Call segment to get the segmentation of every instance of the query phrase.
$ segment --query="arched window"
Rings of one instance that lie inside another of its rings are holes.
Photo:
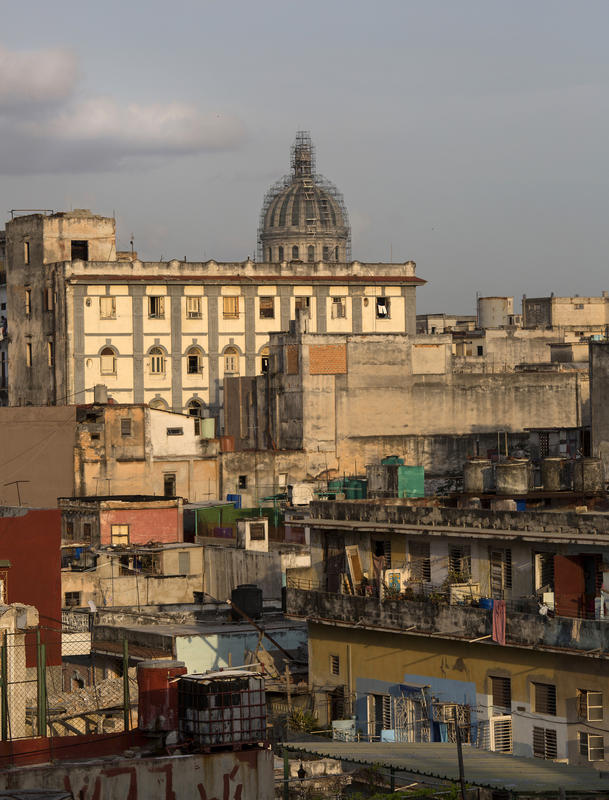
[[[202,351],[197,347],[192,347],[188,349],[186,356],[187,362],[187,374],[193,375],[202,373],[203,367]]]
[[[188,415],[196,417],[202,417],[203,405],[199,400],[193,399],[188,402],[187,407]]]
[[[322,251],[322,257],[325,262],[329,261],[330,255],[330,250],[329,246],[323,246]]]
[[[154,347],[149,350],[150,358],[150,370],[152,374],[161,374],[165,372],[165,358],[164,351],[159,347]]]
[[[104,347],[100,354],[100,373],[102,374],[109,375],[116,374],[116,353],[114,349],[110,347]]]
[[[299,247],[297,246],[293,246],[292,249],[292,259],[294,260],[298,260],[299,256]]]
[[[280,262],[284,260],[284,250],[283,246],[279,246],[278,251],[278,259]]]
[[[307,249],[307,259],[309,263],[313,263],[314,262],[315,250],[314,245],[309,245]]]
[[[239,373],[239,353],[237,349],[233,347],[227,347],[224,353],[225,367],[225,373]]]
[[[161,397],[154,397],[149,403],[149,407],[154,409],[167,410],[168,406],[167,402]]]

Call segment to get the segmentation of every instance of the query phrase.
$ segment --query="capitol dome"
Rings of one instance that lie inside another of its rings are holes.
[[[346,208],[341,194],[331,182],[315,172],[315,155],[309,132],[299,131],[291,150],[292,174],[285,176],[268,190],[264,200],[258,233],[258,261],[348,262],[351,258],[350,245],[350,230]]]

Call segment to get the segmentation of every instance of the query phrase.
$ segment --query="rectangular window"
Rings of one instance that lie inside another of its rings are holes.
[[[192,319],[199,319],[202,317],[201,304],[201,298],[188,296],[186,299],[186,312],[187,318]]]
[[[410,579],[414,581],[423,582],[431,582],[431,570],[430,547],[428,542],[409,541],[410,568]]]
[[[184,435],[184,432],[183,427],[170,427],[166,429],[166,432],[167,436],[180,436]]]
[[[238,488],[241,489],[247,489],[247,475],[239,475],[238,478]]]
[[[389,318],[390,316],[390,302],[389,298],[383,297],[376,297],[376,316],[378,319]]]
[[[340,660],[338,655],[330,655],[330,674],[336,676],[340,676]]]
[[[261,319],[272,319],[275,317],[274,306],[274,296],[265,296],[259,298],[260,306],[259,314]]]
[[[47,350],[48,366],[54,366],[55,360],[55,353],[54,342],[48,340],[47,345]]]
[[[557,758],[557,737],[556,730],[533,727],[533,753],[534,757],[540,758],[548,760],[553,760]]]
[[[178,571],[180,575],[188,575],[190,571],[190,552],[179,552],[178,557]]]
[[[111,544],[114,546],[125,546],[129,544],[129,524],[113,524],[111,527]]]
[[[26,366],[28,367],[32,367],[33,360],[32,349],[32,344],[28,342],[27,344],[26,342]]]
[[[100,296],[99,303],[100,319],[116,319],[116,298],[111,296]]]
[[[24,243],[24,264],[28,265],[30,262],[30,244],[27,240]]]
[[[332,297],[331,318],[333,319],[346,318],[346,303],[344,297]]]
[[[477,356],[483,356],[484,352],[484,350],[483,346],[477,346]]]
[[[165,473],[164,476],[164,497],[176,497],[176,473]]]
[[[549,592],[554,590],[554,553],[544,552],[539,552],[535,554],[535,570],[536,590],[544,590]]]
[[[47,287],[43,290],[44,308],[47,311],[53,310],[54,306],[54,293],[52,287]]]
[[[71,240],[71,260],[77,260],[88,261],[89,257],[88,242],[87,240]]]
[[[191,354],[187,356],[187,374],[198,374],[201,370],[200,363],[200,359],[199,355],[195,354]]]
[[[471,576],[471,547],[468,545],[449,545],[448,562],[449,577],[456,582],[467,582]]]
[[[306,296],[295,297],[295,311],[302,311],[309,310],[310,306],[310,297]]]
[[[582,689],[578,689],[577,693],[578,703],[578,716],[582,719],[589,721],[602,721],[604,716],[603,701],[603,696],[602,692]]]
[[[92,527],[91,523],[83,523],[83,541],[90,542],[92,541]]]
[[[603,736],[595,734],[589,734],[585,732],[580,732],[579,736],[580,754],[586,757],[590,761],[604,761],[604,740]]]
[[[72,607],[76,607],[80,606],[80,592],[76,591],[69,591],[64,593],[64,607],[68,608]]]
[[[148,301],[149,318],[159,319],[163,319],[165,315],[164,308],[164,296],[149,296]]]
[[[533,683],[533,710],[535,713],[556,716],[556,686],[551,684]]]
[[[492,716],[503,716],[511,713],[511,679],[508,677],[490,676],[492,701]]]
[[[65,526],[65,539],[68,541],[74,541],[74,526],[73,521],[66,521]]]
[[[575,305],[575,309],[578,310],[583,310],[584,308],[584,304],[582,303],[576,303]]]
[[[373,540],[373,553],[378,558],[382,557],[384,561],[384,569],[391,569],[392,563],[391,544],[391,540]]]
[[[489,555],[491,592],[492,596],[498,599],[503,599],[505,591],[511,589],[512,585],[512,561],[510,548],[503,550],[491,550]]]
[[[127,437],[131,435],[131,419],[127,418],[123,418],[121,421],[121,437]]]
[[[223,298],[223,319],[239,319],[239,297],[233,296],[228,296]]]
[[[30,316],[32,311],[31,296],[31,289],[27,288],[25,290],[25,315]]]
[[[265,541],[265,525],[262,523],[250,523],[249,528],[250,540],[255,541]]]

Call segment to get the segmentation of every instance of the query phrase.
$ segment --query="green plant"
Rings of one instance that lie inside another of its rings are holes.
[[[288,719],[288,725],[291,730],[296,731],[304,732],[308,733],[319,728],[319,721],[316,715],[303,709],[293,708],[290,713]]]

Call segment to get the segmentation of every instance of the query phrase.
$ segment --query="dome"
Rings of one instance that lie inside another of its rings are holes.
[[[292,174],[285,176],[273,186],[266,195],[262,210],[258,235],[258,260],[263,261],[350,261],[350,231],[347,213],[342,196],[335,186],[322,176],[315,172],[314,150],[308,132],[299,132],[292,148]]]

